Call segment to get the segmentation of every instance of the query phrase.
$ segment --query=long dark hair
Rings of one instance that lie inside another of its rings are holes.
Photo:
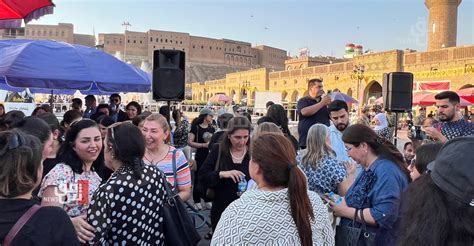
[[[83,161],[79,157],[73,148],[73,144],[81,130],[93,127],[99,129],[97,124],[95,121],[88,119],[84,119],[79,121],[78,121],[71,125],[69,130],[66,134],[65,141],[61,145],[57,155],[58,163],[63,163],[71,167],[74,172],[80,174],[83,172]],[[92,170],[96,169],[101,165],[97,158],[92,165]]]
[[[80,111],[76,110],[70,110],[66,112],[65,112],[63,116],[63,119],[60,124],[62,127],[66,127],[66,124],[70,125],[73,122],[77,119],[82,117],[82,113]]]
[[[287,116],[285,110],[282,105],[276,104],[272,104],[269,108],[267,112],[267,116],[272,118],[275,122],[276,124],[282,128],[283,133],[288,135],[291,134],[288,127],[288,121],[289,121]]]
[[[443,144],[442,144],[438,142],[433,142],[435,143],[428,143],[420,146],[416,151],[415,167],[420,174],[421,174],[425,173],[427,169],[427,165],[431,162],[435,160]]]
[[[357,124],[347,127],[343,133],[342,140],[346,143],[353,144],[356,148],[363,142],[367,143],[367,144],[377,156],[387,159],[395,163],[406,176],[410,181],[409,175],[409,171],[405,164],[404,158],[401,152],[390,142],[379,136],[369,127],[365,125],[361,124]]]
[[[198,117],[193,119],[191,123],[191,127],[194,127],[200,124],[202,124],[206,116],[207,118],[208,114],[200,114]]]
[[[43,120],[35,116],[29,116],[24,118],[11,127],[11,129],[15,128],[20,130],[28,134],[38,137],[42,144],[44,144],[48,141],[51,136],[51,129],[49,125]]]
[[[283,186],[288,188],[288,196],[290,203],[291,214],[297,228],[300,241],[302,246],[309,246],[313,244],[312,237],[311,220],[314,220],[314,213],[307,191],[307,181],[305,176],[301,170],[296,166],[296,153],[291,142],[284,135],[273,133],[263,133],[253,140],[252,147],[252,160],[259,165],[262,170],[263,178],[268,185],[275,187]]]
[[[126,106],[126,110],[128,110],[129,107],[132,106],[136,108],[137,110],[137,116],[141,114],[142,113],[142,109],[140,104],[139,103],[135,101],[133,101],[129,102]]]
[[[221,157],[219,165],[219,170],[231,170],[230,163],[224,162],[225,158],[222,157],[226,156],[230,157],[230,149],[232,145],[230,141],[229,136],[236,132],[238,130],[249,130],[249,138],[247,142],[247,146],[250,147],[250,142],[251,124],[247,118],[242,116],[237,116],[230,119],[227,130],[223,135],[222,139],[219,143],[219,150]],[[245,159],[249,155],[249,151],[247,151]]]
[[[172,111],[172,118],[174,119],[176,127],[179,127],[181,123],[181,113],[179,109],[176,109]]]
[[[474,243],[474,208],[466,204],[462,203],[455,197],[437,187],[433,181],[430,175],[426,174],[411,184],[402,196],[402,203],[401,210],[402,218],[400,226],[400,233],[397,245],[430,245],[434,246],[455,245],[466,245]]]
[[[108,139],[106,148],[109,148],[109,150],[113,150],[114,156],[117,160],[121,161],[124,165],[132,168],[134,175],[139,180],[141,175],[141,170],[143,166],[142,160],[145,152],[145,141],[144,137],[142,133],[138,127],[128,122],[122,123],[117,123],[109,127],[107,131],[107,139]]]

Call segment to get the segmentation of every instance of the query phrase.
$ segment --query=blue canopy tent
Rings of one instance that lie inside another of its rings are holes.
[[[151,88],[151,76],[145,72],[129,64],[124,63],[113,56],[102,51],[84,46],[48,40],[35,40],[18,39],[14,40],[0,40],[0,77],[4,78],[6,85],[13,87],[36,89],[62,90],[80,90],[90,95],[96,88],[98,93],[133,92],[149,92]]]
[[[50,94],[72,95],[76,93],[77,90],[71,89],[53,89],[33,88],[28,88],[31,93]],[[0,90],[3,90],[17,92],[21,92],[25,90],[27,88],[16,87],[10,86],[5,79],[6,78],[0,77]],[[92,87],[90,90],[80,90],[79,92],[84,95],[110,95],[117,92],[105,92],[98,89],[94,83]]]

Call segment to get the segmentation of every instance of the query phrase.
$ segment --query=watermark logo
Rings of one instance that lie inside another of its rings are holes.
[[[420,47],[420,48],[426,46],[427,42],[427,27],[428,29],[427,21],[426,17],[418,17],[416,22],[410,26],[410,36],[406,38],[400,38],[399,37],[398,42],[405,45],[414,45]]]
[[[59,199],[59,203],[64,204],[76,203],[80,205],[89,205],[89,198],[88,194],[89,188],[89,180],[78,180],[77,182],[67,183],[63,183],[56,187],[54,191],[56,197],[60,197],[65,199]]]

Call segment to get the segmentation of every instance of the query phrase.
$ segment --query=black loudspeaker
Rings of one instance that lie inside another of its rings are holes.
[[[384,78],[382,91],[384,107],[386,111],[399,112],[404,112],[412,110],[412,102],[413,80],[413,74],[404,72],[391,72],[393,73],[384,74]]]
[[[181,101],[185,99],[185,54],[183,51],[173,50],[154,50],[153,69],[153,81],[152,85],[153,95],[153,99],[157,101]]]

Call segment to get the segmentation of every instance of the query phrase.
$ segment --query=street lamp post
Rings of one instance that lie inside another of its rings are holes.
[[[356,92],[357,96],[357,100],[361,101],[360,100],[360,86],[361,82],[364,78],[365,66],[360,64],[356,64],[358,65],[354,65],[353,70],[354,75],[357,80],[357,90]]]
[[[131,25],[128,21],[124,21],[121,25],[125,27],[124,40],[124,50],[123,61],[126,62],[126,58],[127,46],[127,33],[128,27],[132,26]]]

